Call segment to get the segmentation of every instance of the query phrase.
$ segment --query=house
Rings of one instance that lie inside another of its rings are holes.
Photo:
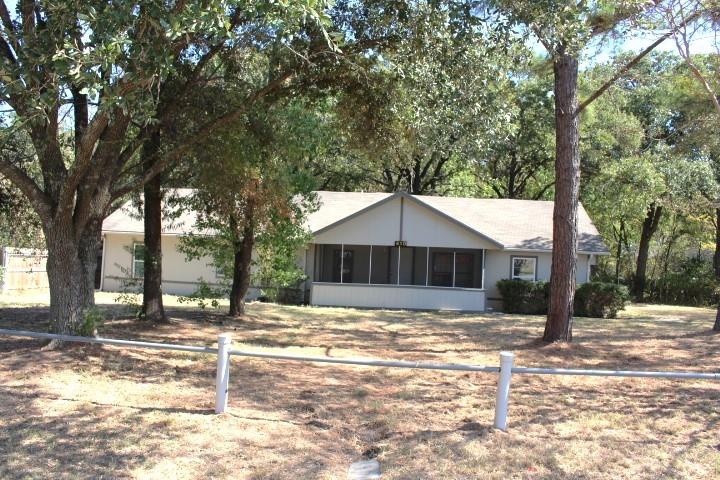
[[[402,192],[392,193],[317,192],[320,206],[308,219],[308,228],[312,234],[312,242],[298,254],[298,263],[305,271],[307,279],[302,286],[305,300],[313,305],[379,308],[439,309],[479,311],[498,307],[501,299],[495,283],[501,279],[549,280],[551,262],[553,202],[520,200],[459,198],[410,195]],[[124,272],[141,277],[142,220],[129,218],[122,208],[108,217],[103,227],[104,243],[102,289],[113,290],[121,287]],[[163,288],[166,293],[187,294],[193,292],[200,278],[211,284],[220,280],[209,259],[188,261],[176,250],[179,237],[192,231],[190,217],[181,226],[169,227],[163,232]],[[579,209],[577,283],[587,282],[598,256],[610,254],[582,205]]]

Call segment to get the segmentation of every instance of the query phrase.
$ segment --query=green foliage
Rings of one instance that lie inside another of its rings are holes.
[[[679,267],[678,271],[670,272],[655,279],[651,279],[647,285],[647,296],[649,301],[657,303],[698,306],[709,306],[717,304],[720,299],[720,285],[714,274],[711,262],[701,259],[693,258],[687,260]]]
[[[182,296],[178,297],[178,302],[182,304],[194,304],[203,309],[210,307],[217,309],[220,308],[220,299],[227,297],[228,290],[226,286],[217,288],[214,288],[203,279],[201,277],[198,281],[198,287],[192,295],[188,296]]]
[[[595,282],[589,282],[577,287],[575,299],[575,315],[603,318],[615,318],[618,311],[623,309],[629,298],[628,287],[611,283]],[[541,281],[535,282],[516,279],[512,280],[506,279],[497,282],[497,286],[502,296],[504,313],[529,314],[546,314],[548,309],[550,283]]]
[[[83,322],[78,333],[82,336],[97,336],[97,331],[103,324],[105,320],[101,311],[97,307],[87,309],[84,313]]]
[[[497,282],[497,286],[502,296],[503,310],[506,313],[531,314],[547,314],[549,295],[549,282],[534,282],[517,279],[505,279]]]
[[[509,83],[510,72],[515,62],[523,62],[528,53],[502,23],[482,22],[478,16],[461,10],[456,4],[424,1],[418,3],[408,14],[408,27],[401,41],[391,50],[383,53],[381,68],[374,69],[364,82],[357,84],[351,92],[338,97],[338,114],[347,138],[347,145],[356,155],[362,173],[360,188],[384,190],[389,192],[403,190],[415,194],[439,194],[454,190],[466,191],[465,185],[453,185],[453,178],[473,170],[473,161],[481,157],[483,145],[491,138],[504,136],[508,117],[504,89]]]
[[[137,292],[142,292],[142,278],[134,278],[132,270],[125,267],[119,266],[123,276],[120,281],[120,293],[114,297],[114,302],[125,306],[134,317],[140,319],[142,312],[142,294]],[[132,252],[132,247],[126,247],[127,251]]]
[[[616,318],[617,312],[624,309],[626,303],[629,299],[629,291],[626,286],[613,283],[597,282],[590,282],[582,284],[578,287],[575,294],[574,311],[575,315],[581,317],[608,318]]]

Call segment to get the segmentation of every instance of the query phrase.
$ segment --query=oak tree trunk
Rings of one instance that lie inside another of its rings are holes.
[[[548,314],[543,338],[545,342],[572,341],[573,306],[575,290],[577,246],[577,220],[580,174],[579,141],[579,120],[576,114],[578,103],[577,93],[578,63],[576,57],[563,53],[558,53],[554,60],[554,79],[556,135],[555,188],[553,220],[553,247],[550,283],[550,294]]]
[[[97,260],[97,251],[100,241],[100,221],[90,221],[78,242],[70,225],[57,224],[46,225],[44,229],[48,251],[47,272],[50,294],[50,332],[67,335],[75,335],[93,332],[84,332],[83,327],[86,311],[94,306],[94,276]],[[61,346],[62,342],[54,340],[48,345],[52,348]]]
[[[236,239],[234,256],[233,275],[233,280],[230,295],[230,301],[229,316],[242,316],[245,312],[245,300],[250,284],[252,253],[255,241],[254,222],[254,204],[250,201],[245,213],[244,224],[241,239]]]
[[[163,323],[167,321],[162,300],[162,248],[161,244],[162,232],[162,205],[161,176],[157,175],[144,185],[144,262],[143,303],[140,317],[156,323]],[[153,159],[159,148],[159,133],[154,133],[144,146],[142,154],[145,158],[144,165],[147,170],[152,166]]]
[[[633,296],[637,302],[643,302],[646,283],[647,265],[649,254],[649,249],[652,238],[658,228],[662,212],[662,206],[657,206],[653,203],[649,208],[643,224],[638,251],[635,276],[633,282]]]

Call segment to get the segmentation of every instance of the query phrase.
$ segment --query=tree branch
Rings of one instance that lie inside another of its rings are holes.
[[[45,225],[51,221],[51,203],[50,199],[38,186],[34,180],[27,175],[23,170],[4,159],[0,158],[0,172],[16,185],[30,202]]]
[[[621,68],[607,81],[598,89],[579,105],[574,115],[579,115],[584,109],[600,96],[628,71],[638,63],[648,54],[663,42],[672,36],[679,29],[699,18],[700,14],[697,12],[685,20],[682,24],[672,29],[663,35],[637,55]]]
[[[189,151],[195,144],[213,134],[217,129],[225,127],[238,119],[253,104],[278,88],[296,73],[296,69],[290,69],[270,82],[266,86],[247,97],[240,107],[208,122],[200,128],[184,142],[158,159],[153,166],[140,176],[135,178],[114,190],[111,197],[114,200],[140,187],[164,170],[170,164],[177,160]]]

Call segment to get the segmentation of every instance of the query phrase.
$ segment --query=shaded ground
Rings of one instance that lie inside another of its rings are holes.
[[[39,341],[0,338],[0,478],[171,478],[326,479],[343,478],[350,462],[378,454],[386,479],[456,478],[608,479],[613,478],[719,478],[720,470],[720,382],[634,379],[513,376],[508,434],[491,431],[496,375],[348,367],[232,358],[229,415],[213,416],[215,357],[201,355],[80,345],[61,352],[39,352]],[[279,350],[329,356],[357,356],[497,365],[499,350],[516,351],[516,365],[714,371],[720,370],[720,337],[710,334],[714,312],[706,309],[641,305],[630,307],[618,320],[576,319],[574,345],[542,345],[534,340],[542,334],[543,317],[323,309],[252,304],[246,319],[232,322],[218,312],[170,305],[171,325],[154,328],[138,323],[105,294],[98,296],[107,320],[101,336],[212,345],[220,332],[230,331],[243,348]],[[0,298],[0,327],[43,330],[47,317],[43,298]]]

